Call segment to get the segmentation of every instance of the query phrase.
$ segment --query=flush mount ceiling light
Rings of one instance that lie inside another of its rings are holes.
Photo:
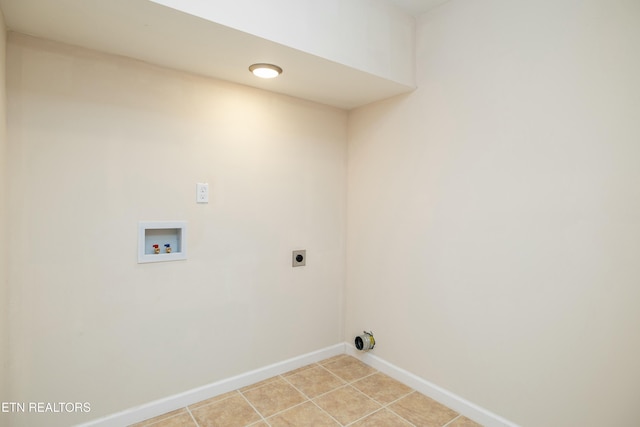
[[[267,79],[276,77],[283,72],[282,68],[272,64],[260,63],[250,65],[249,69],[254,75],[258,77]]]

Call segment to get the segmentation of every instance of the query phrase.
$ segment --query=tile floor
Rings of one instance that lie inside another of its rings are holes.
[[[349,426],[358,427],[445,427],[483,427],[478,424],[372,368],[349,355],[340,355],[192,405],[137,424],[131,427],[282,427],[286,426],[301,427]]]

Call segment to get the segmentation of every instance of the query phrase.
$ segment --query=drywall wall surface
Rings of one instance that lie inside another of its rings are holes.
[[[342,296],[345,252],[346,112],[294,98],[151,66],[140,62],[10,33],[8,47],[8,92],[10,204],[12,358],[13,399],[20,402],[90,402],[91,413],[66,414],[12,414],[11,426],[66,426],[110,414],[342,342]],[[137,264],[138,221],[187,221],[188,260],[162,263]],[[305,268],[291,268],[291,250],[307,250]],[[209,183],[209,204],[196,204],[197,182]]]
[[[412,87],[415,83],[414,62],[414,40],[415,19],[387,0],[326,0],[322,2],[307,0],[282,0],[263,2],[248,0],[237,0],[233,2],[218,0],[204,2],[195,0],[150,0],[157,3],[309,53],[393,81]]]
[[[5,52],[6,42],[6,29],[3,15],[0,9],[0,401],[10,401],[8,372],[9,366],[9,320],[8,311],[9,305],[8,272],[9,264],[7,259],[8,249],[6,244],[7,232],[9,224],[7,217],[7,187],[8,183],[7,164],[7,159],[6,110],[5,68],[6,60]]]
[[[451,1],[419,18],[417,26],[417,92],[353,110],[349,117],[348,255],[346,336],[373,329],[376,339],[375,354],[521,426],[565,426],[640,425],[637,397],[640,393],[640,311],[637,307],[640,295],[640,171],[637,160],[640,156],[640,2],[610,0],[516,2],[499,0]]]

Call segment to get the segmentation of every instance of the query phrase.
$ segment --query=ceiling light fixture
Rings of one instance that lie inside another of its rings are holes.
[[[258,77],[267,79],[276,77],[283,72],[282,68],[272,64],[262,63],[258,63],[250,66],[249,69],[254,75]]]

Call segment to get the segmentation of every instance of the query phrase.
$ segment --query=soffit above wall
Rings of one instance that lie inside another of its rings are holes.
[[[345,109],[350,109],[413,90],[413,85],[395,81],[262,38],[146,0],[0,0],[0,4],[9,30],[114,54],[135,58],[154,64],[289,95]],[[278,78],[270,80],[259,80],[248,72],[248,65],[257,62],[276,63],[286,71]]]

